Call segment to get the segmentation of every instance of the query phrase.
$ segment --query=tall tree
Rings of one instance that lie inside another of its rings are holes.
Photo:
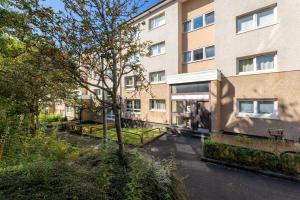
[[[149,52],[149,42],[140,40],[139,34],[144,22],[136,22],[130,20],[136,15],[145,2],[138,0],[63,0],[65,7],[65,11],[60,13],[52,14],[48,21],[40,20],[41,24],[39,26],[42,32],[53,38],[57,47],[64,52],[64,61],[68,60],[68,63],[64,65],[70,72],[75,80],[84,88],[90,91],[95,97],[98,104],[103,108],[111,108],[115,116],[115,123],[119,147],[120,156],[124,161],[124,148],[121,125],[121,117],[122,99],[120,95],[120,88],[124,76],[130,75],[134,75],[139,82],[137,90],[147,89],[147,82],[145,78],[145,70],[140,61],[141,57],[147,56]],[[111,97],[108,102],[96,94],[94,88],[100,89]],[[97,76],[92,75],[97,74]]]
[[[34,136],[37,131],[39,123],[39,115],[41,107],[60,99],[65,99],[76,88],[73,80],[67,73],[69,72],[58,66],[52,61],[52,56],[59,52],[53,49],[53,45],[48,38],[39,35],[31,24],[34,15],[32,7],[35,4],[30,4],[25,8],[18,5],[18,1],[12,2],[8,2],[11,7],[0,8],[0,24],[1,28],[0,33],[0,73],[1,97],[13,101],[26,106],[30,116],[31,126],[31,132]],[[27,3],[32,1],[23,1]]]

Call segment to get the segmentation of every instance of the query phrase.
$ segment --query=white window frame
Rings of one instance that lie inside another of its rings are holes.
[[[236,33],[239,34],[247,32],[258,29],[274,25],[278,23],[278,12],[277,5],[273,5],[265,8],[257,10],[259,11],[251,12],[251,13],[239,16],[236,19]],[[268,10],[271,10],[269,9],[273,9],[274,13],[274,22],[272,23],[261,26],[258,25],[258,14]],[[253,16],[253,27],[246,30],[240,31],[238,29],[238,20],[245,17],[249,17],[247,16]]]
[[[128,99],[126,102],[126,112],[131,113],[141,113],[141,107],[140,109],[136,109],[135,107],[136,101],[140,101],[140,107],[141,105],[141,100],[137,99]],[[132,109],[128,109],[127,106],[128,102],[131,102],[132,106]]]
[[[162,99],[150,99],[150,111],[159,112],[166,112],[166,105],[166,100]],[[158,109],[157,106],[158,101],[164,101],[164,106],[165,108],[163,109]],[[152,108],[152,102],[154,102],[154,104],[156,108]]]
[[[236,108],[237,112],[236,113],[237,117],[246,118],[254,118],[271,119],[278,119],[278,100],[270,99],[257,99],[253,100],[249,99],[240,99],[238,100],[237,101]],[[274,102],[274,112],[271,114],[262,114],[258,113],[258,102],[260,102],[261,101],[270,101]],[[239,106],[241,101],[249,101],[253,102],[254,112],[252,113],[246,113],[240,112],[240,106]]]
[[[157,84],[166,83],[166,78],[165,71],[157,71],[155,72],[150,72],[149,75],[149,82],[152,84]],[[157,80],[160,73],[164,73],[164,75],[165,79],[161,81],[153,81],[152,83],[151,78],[152,75],[156,75],[157,78]]]
[[[206,15],[213,13],[215,14],[215,13],[214,9],[213,11],[208,12],[201,15],[197,16],[192,19],[184,21],[183,24],[183,32],[186,33],[192,32],[206,27],[210,26],[215,24],[215,19],[214,22],[210,24],[206,24]],[[197,18],[201,17],[202,15],[203,25],[204,26],[195,29],[194,26],[194,20]],[[186,22],[191,22],[191,30],[187,31],[184,30],[184,27]]]
[[[153,57],[165,54],[166,52],[166,43],[167,42],[164,41],[151,45],[151,57]],[[158,49],[160,44],[164,44],[164,52],[156,53],[158,54],[153,54],[153,50],[152,49],[156,46]]]
[[[126,76],[124,79],[124,83],[126,91],[127,90],[135,90],[136,83],[136,79],[135,76]],[[133,84],[131,85],[127,85],[126,83],[126,79],[129,79],[127,78],[132,78],[133,80]]]
[[[150,31],[160,27],[166,24],[166,17],[165,13],[162,13],[158,15],[150,19],[149,19],[148,23],[149,21],[149,27],[148,27]],[[164,23],[160,25],[153,27],[151,27],[151,22],[152,20],[156,20],[161,17],[163,16],[164,18]]]
[[[98,96],[102,96],[102,90],[100,89],[94,89],[94,93]],[[99,91],[99,94],[97,94],[97,91]]]
[[[276,72],[278,68],[277,60],[278,62],[277,56],[277,52],[273,52],[271,53],[266,53],[253,56],[246,57],[240,58],[237,59],[237,75],[245,75],[256,74],[265,73]],[[274,57],[274,68],[272,69],[258,70],[257,61],[257,57],[266,56],[270,56],[268,55],[273,55]],[[246,59],[253,59],[253,71],[241,72],[239,72],[239,69],[240,61],[244,60],[248,60]]]
[[[188,51],[186,51],[183,53],[183,64],[187,64],[197,62],[204,61],[208,60],[215,59],[215,55],[212,57],[207,58],[206,53],[206,48],[213,47],[214,47],[214,52],[215,50],[215,45],[209,45],[209,46],[198,48]],[[198,50],[201,49],[203,50],[203,59],[199,60],[194,60],[194,51]],[[184,61],[185,59],[184,60],[185,53],[188,53],[186,52],[191,52],[191,61],[187,62]]]

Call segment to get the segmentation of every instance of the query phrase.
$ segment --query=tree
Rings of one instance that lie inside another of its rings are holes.
[[[121,125],[121,116],[122,100],[120,94],[120,89],[123,77],[127,75],[134,75],[139,82],[138,86],[138,90],[147,89],[147,82],[144,75],[145,71],[140,62],[140,58],[149,54],[149,42],[145,41],[141,41],[139,35],[143,22],[135,22],[130,20],[136,15],[145,1],[129,0],[62,0],[65,5],[65,11],[60,13],[52,13],[49,21],[41,20],[39,25],[41,32],[45,33],[54,40],[57,46],[64,54],[64,61],[58,61],[64,64],[65,68],[71,73],[73,77],[81,87],[85,88],[93,94],[98,104],[103,108],[111,108],[115,116],[115,123],[119,147],[120,158],[124,161],[124,148]],[[96,94],[93,88],[97,88],[101,90],[111,97],[109,101],[103,99]],[[97,73],[96,79],[93,74]],[[65,63],[66,59],[69,62]]]
[[[1,29],[0,34],[0,73],[1,97],[25,106],[30,116],[31,132],[35,136],[39,126],[39,116],[42,106],[45,106],[57,100],[67,98],[76,87],[72,78],[68,75],[66,70],[55,65],[50,56],[58,53],[58,51],[54,50],[50,40],[37,34],[35,29],[31,25],[33,13],[31,7],[18,7],[10,2],[15,7],[0,9],[0,15],[2,20],[0,20]]]

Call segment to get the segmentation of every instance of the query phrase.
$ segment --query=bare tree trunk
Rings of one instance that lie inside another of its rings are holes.
[[[124,147],[122,135],[121,120],[120,112],[118,108],[118,106],[115,102],[113,105],[113,109],[115,116],[115,123],[117,135],[119,148],[119,152],[121,160],[121,161],[125,163],[126,161]]]

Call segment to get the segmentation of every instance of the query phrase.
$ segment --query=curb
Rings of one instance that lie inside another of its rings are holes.
[[[274,177],[288,180],[300,183],[300,176],[291,176],[283,174],[270,171],[262,170],[256,168],[244,166],[236,164],[229,163],[225,161],[215,160],[216,159],[207,158],[202,156],[201,159],[201,161],[208,162],[208,163],[212,163],[220,165],[223,165],[229,167],[245,170],[262,174],[263,175],[270,176]]]

